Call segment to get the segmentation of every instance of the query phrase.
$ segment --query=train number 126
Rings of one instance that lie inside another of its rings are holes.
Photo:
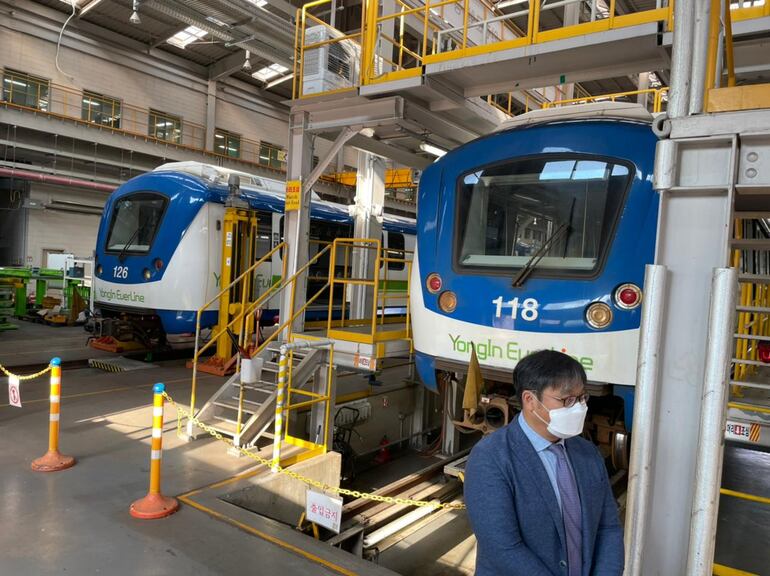
[[[526,298],[521,303],[518,297],[504,303],[502,295],[491,302],[495,305],[495,317],[500,318],[504,308],[511,308],[511,318],[515,320],[520,315],[522,320],[527,321],[535,321],[538,317],[539,302],[534,298]]]
[[[115,266],[113,269],[113,277],[115,278],[126,279],[128,276],[128,267],[124,266]]]

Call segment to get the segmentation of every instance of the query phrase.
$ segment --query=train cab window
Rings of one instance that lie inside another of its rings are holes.
[[[586,157],[566,157],[550,154],[534,158],[518,159],[461,175],[458,193],[458,235],[457,262],[460,267],[508,270],[524,267],[535,255],[543,257],[537,262],[538,269],[579,274],[590,274],[596,269],[607,246],[631,177],[629,167],[624,164]]]
[[[388,232],[388,246],[386,254],[388,258],[400,260],[402,261],[388,261],[388,270],[392,270],[396,271],[403,270],[405,266],[404,260],[405,258],[405,240],[404,235],[400,233]]]
[[[146,192],[142,192],[123,197],[116,201],[113,210],[113,214],[107,239],[106,251],[117,251],[129,253],[147,253],[151,248],[154,239],[160,226],[168,200],[164,195]]]

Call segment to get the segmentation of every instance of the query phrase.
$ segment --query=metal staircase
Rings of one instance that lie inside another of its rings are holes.
[[[770,447],[770,188],[752,188],[751,195],[741,194],[741,187],[736,187],[736,207],[747,204],[751,207],[767,207],[763,210],[735,209],[734,232],[731,247],[733,251],[732,265],[739,269],[739,300],[736,306],[735,352],[732,362],[731,390],[725,435],[727,439],[744,443],[749,445]]]
[[[273,434],[268,431],[274,423],[278,382],[280,342],[273,342],[266,346],[252,361],[255,365],[253,382],[243,383],[241,371],[236,372],[217,390],[203,406],[198,414],[198,418],[225,436],[231,437],[235,446],[254,447],[261,438],[274,439]],[[289,360],[293,388],[304,389],[321,365],[323,358],[321,349],[294,350]]]

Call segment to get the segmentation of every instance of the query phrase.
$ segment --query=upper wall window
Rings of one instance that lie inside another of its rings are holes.
[[[106,126],[113,128],[120,128],[121,124],[121,103],[119,99],[88,91],[84,91],[82,99],[82,119],[89,122]]]
[[[273,168],[280,169],[282,168],[282,161],[283,151],[277,146],[267,142],[261,141],[260,144],[260,152],[259,163]]]
[[[215,131],[214,151],[219,154],[236,158],[240,157],[241,136],[218,128]]]
[[[175,143],[181,143],[182,137],[182,121],[180,117],[150,109],[148,120],[148,135],[158,139]]]
[[[50,81],[45,79],[8,69],[5,69],[3,76],[3,100],[16,105],[45,111],[49,111],[49,101]]]

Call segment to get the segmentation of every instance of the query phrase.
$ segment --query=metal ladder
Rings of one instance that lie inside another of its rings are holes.
[[[739,300],[736,306],[735,352],[732,362],[731,392],[727,415],[726,438],[750,445],[770,447],[770,210],[741,210],[735,209],[734,234],[730,244],[733,250],[732,265],[739,269]],[[752,206],[770,206],[770,188],[763,190],[753,188],[748,200]],[[736,190],[736,205],[740,206],[743,199],[739,186]]]
[[[225,436],[232,438],[235,446],[253,447],[261,438],[274,439],[273,434],[268,431],[274,423],[278,378],[278,359],[281,343],[276,341],[269,344],[256,356],[256,382],[252,384],[241,383],[241,371],[236,372],[215,392],[203,406],[198,414],[198,419],[207,424]],[[324,358],[319,348],[292,351],[290,372],[293,388],[303,388],[312,379]],[[243,407],[239,416],[239,405],[242,401]]]

